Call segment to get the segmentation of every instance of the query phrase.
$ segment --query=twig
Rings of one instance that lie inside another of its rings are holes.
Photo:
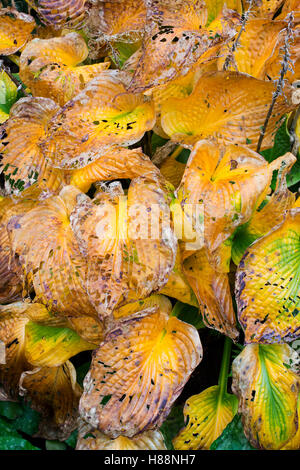
[[[242,15],[242,21],[241,28],[235,40],[234,41],[230,51],[226,58],[224,62],[223,69],[223,70],[227,70],[233,57],[233,54],[239,45],[239,41],[244,30],[245,30],[246,24],[248,20],[252,6],[252,1],[254,0],[250,0],[248,9]]]
[[[292,26],[294,18],[292,11],[288,17],[288,23],[286,28],[286,32],[283,49],[284,54],[283,55],[283,60],[279,79],[273,82],[276,83],[277,81],[277,86],[275,91],[273,92],[272,101],[270,106],[263,126],[261,130],[256,150],[259,154],[261,147],[269,121],[273,111],[276,101],[278,97],[282,91],[284,83],[284,79],[285,75],[290,68],[290,57],[291,59],[289,48],[290,47],[289,42],[290,39],[293,38]]]

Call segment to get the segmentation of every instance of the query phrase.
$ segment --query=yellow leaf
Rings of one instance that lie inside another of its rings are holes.
[[[144,154],[141,149],[135,149],[131,150],[124,148],[112,147],[107,153],[85,167],[72,171],[70,177],[70,184],[77,186],[82,192],[87,192],[91,184],[98,181],[110,180],[127,178],[132,179],[139,176],[143,176],[150,179],[159,177],[159,171],[155,165],[150,161],[149,157]]]
[[[89,343],[80,338],[75,332],[68,328],[49,326],[42,325],[34,322],[28,322],[25,327],[25,355],[28,362],[32,365],[45,367],[56,367],[61,365],[66,362],[69,358],[83,351],[95,349],[97,345]]]
[[[206,326],[217,330],[235,340],[236,340],[239,334],[236,325],[236,321],[233,307],[228,277],[227,273],[218,273],[210,264],[204,249],[188,257],[184,262],[183,266],[185,275],[197,298],[199,305],[201,315]]]
[[[34,20],[31,16],[17,11],[11,8],[2,8],[0,11],[0,55],[9,55],[14,53],[24,46],[27,41],[31,38],[31,34],[36,24]]]
[[[119,307],[114,310],[114,315],[115,319],[118,319],[132,315],[141,311],[142,310],[147,309],[153,307],[157,307],[168,315],[170,315],[172,310],[172,306],[171,302],[168,298],[163,295],[153,294],[148,297],[142,300],[137,301],[128,303],[123,306]]]
[[[298,423],[298,429],[296,433],[293,438],[286,443],[281,449],[282,450],[299,450],[300,448],[300,429],[299,422]],[[297,406],[298,420],[299,420],[300,412],[300,396],[299,394],[298,399]]]
[[[65,26],[70,28],[76,26],[78,29],[84,21],[85,15],[85,6],[86,0],[26,0],[29,5],[37,11],[41,19],[44,23],[49,24],[57,28]]]
[[[202,356],[202,350],[198,332],[194,327],[164,313],[157,308],[143,310],[116,325],[116,329],[108,333],[104,341],[94,354],[91,367],[84,381],[84,392],[80,401],[80,415],[93,426],[113,438],[123,435],[131,437],[138,433],[159,427],[165,418],[192,372],[199,363]]]
[[[78,411],[78,405],[81,389],[76,382],[76,371],[71,362],[67,361],[66,363],[58,367],[41,367],[23,373],[20,380],[20,394],[24,399],[30,403],[31,407],[41,413],[42,417],[39,427],[38,435],[46,439],[54,440],[56,439],[63,440],[67,439],[72,431],[77,427]]]
[[[97,430],[91,430],[80,433],[77,442],[76,450],[106,450],[104,451],[113,450],[123,451],[142,450],[166,450],[166,448],[162,434],[157,430],[144,432],[130,438],[124,436],[120,436],[115,439],[112,439],[104,434]]]
[[[5,176],[5,189],[8,194],[20,195],[22,191],[35,183],[44,190],[47,189],[54,192],[60,189],[63,183],[63,176],[61,171],[50,167],[44,158],[41,150],[39,146],[40,141],[45,135],[45,128],[49,119],[57,112],[59,108],[52,100],[45,98],[37,98],[27,97],[21,99],[12,106],[10,113],[10,117],[3,126],[3,133],[0,143],[0,151],[3,157],[1,163],[0,170]]]
[[[232,420],[237,411],[238,402],[236,396],[226,393],[222,396],[220,392],[220,386],[216,385],[208,388],[199,394],[193,396],[188,399],[185,404],[184,409],[185,426],[173,440],[173,445],[176,450],[209,450],[211,445],[221,434],[225,428]]]
[[[56,37],[48,39],[35,39],[27,44],[20,57],[20,78],[26,85],[30,89],[33,96],[40,96],[53,99],[57,103],[62,106],[80,92],[90,80],[109,67],[110,62],[103,62],[98,64],[79,66],[88,56],[88,49],[84,40],[80,34],[73,32],[61,37]]]
[[[96,313],[89,300],[84,285],[86,277],[87,267],[85,258],[81,255],[77,241],[70,224],[70,215],[76,204],[76,196],[81,192],[72,186],[67,186],[61,191],[59,196],[50,197],[41,202],[21,217],[12,218],[9,223],[9,229],[12,245],[12,254],[18,258],[18,264],[22,267],[24,280],[27,284],[29,290],[33,286],[36,296],[35,300],[47,305],[50,310],[66,317],[88,315],[96,317]],[[32,222],[38,220],[38,225]]]
[[[42,145],[46,156],[52,163],[56,167],[73,169],[85,166],[101,156],[109,150],[112,145],[129,146],[140,140],[146,131],[152,129],[155,119],[153,103],[140,94],[127,93],[125,84],[128,77],[126,73],[113,70],[103,72],[89,82],[83,91],[65,105],[64,109],[55,116],[49,125],[47,137]]]
[[[72,226],[82,252],[88,259],[87,291],[91,300],[101,319],[110,315],[116,307],[126,303],[127,299],[136,300],[141,300],[163,287],[166,283],[174,265],[175,261],[177,243],[170,223],[168,197],[163,188],[156,182],[139,177],[131,181],[126,197],[120,184],[113,184],[105,191],[98,194],[94,200],[90,200],[87,196],[82,195],[72,215]]]
[[[162,103],[161,112],[161,124],[164,131],[175,141],[193,144],[209,136],[216,138],[219,143],[248,145],[250,149],[255,149],[271,103],[274,90],[274,83],[255,79],[247,75],[236,72],[211,72],[200,77],[192,93],[187,98],[171,98]],[[269,121],[263,142],[262,149],[272,147],[275,133],[280,126],[283,115],[297,107],[292,101],[292,87],[285,85],[286,100],[283,96],[278,98]]]
[[[245,342],[273,343],[293,340],[299,338],[300,320],[299,280],[300,264],[300,208],[288,210],[282,223],[272,229],[269,233],[252,244],[241,261],[237,272],[236,285],[236,296],[239,320],[245,331]]]
[[[233,362],[232,368],[233,380],[232,389],[239,399],[239,410],[242,414],[242,420],[246,437],[255,448],[270,450],[277,450],[294,437],[298,428],[297,402],[299,390],[299,378],[294,371],[299,365],[299,357],[296,352],[286,344],[272,345],[248,344]]]

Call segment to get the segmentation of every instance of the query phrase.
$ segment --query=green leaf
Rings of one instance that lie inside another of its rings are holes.
[[[54,441],[46,440],[45,447],[46,445],[46,450],[66,450],[67,448],[66,444],[63,442],[58,441]]]
[[[210,450],[255,450],[248,441],[245,436],[244,433],[240,415],[236,415],[232,421],[228,424],[221,435],[211,444]]]
[[[19,431],[21,431],[29,435],[33,435],[37,433],[39,427],[40,417],[40,413],[33,409],[29,406],[24,404],[22,404],[23,411],[22,415],[18,417],[14,420],[12,424],[15,429]]]
[[[200,329],[205,327],[201,315],[199,311],[199,308],[184,303],[179,301],[177,301],[172,311],[172,315],[177,317],[179,319],[194,326],[196,329]]]
[[[25,439],[13,428],[11,423],[7,422],[4,418],[0,418],[0,450],[40,450]]]
[[[77,381],[79,384],[79,385],[83,386],[83,381],[90,367],[91,361],[88,361],[83,364],[79,366],[76,370],[77,376]]]
[[[162,433],[164,438],[165,444],[168,450],[173,450],[172,440],[184,426],[183,406],[176,406],[172,408],[172,409],[166,420],[165,420],[160,429],[161,433]]]
[[[164,138],[161,137],[153,132],[152,136],[151,137],[151,142],[152,154],[154,154],[157,148],[162,146],[167,143],[168,140]]]
[[[17,99],[17,87],[15,84],[6,73],[5,71],[1,71],[0,74],[0,110],[8,114],[10,110],[10,109]]]
[[[73,431],[69,437],[69,438],[64,441],[67,445],[73,448],[77,447],[76,446],[78,435],[78,431],[77,429]]]
[[[14,402],[4,401],[0,401],[0,415],[5,417],[11,420],[15,419],[23,414],[23,409],[20,403]]]

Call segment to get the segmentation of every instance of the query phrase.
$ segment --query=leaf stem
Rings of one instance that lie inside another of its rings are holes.
[[[230,338],[229,337],[225,337],[223,353],[222,359],[219,376],[218,383],[220,387],[220,397],[223,397],[227,391],[228,374],[231,356],[231,348],[232,342]]]

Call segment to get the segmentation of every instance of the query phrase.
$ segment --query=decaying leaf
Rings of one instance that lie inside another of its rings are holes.
[[[191,397],[186,401],[184,408],[185,426],[173,440],[173,445],[176,450],[209,450],[210,446],[221,434],[225,428],[232,420],[237,411],[238,401],[234,395],[226,393],[222,396],[220,392],[220,386],[216,385],[208,388],[199,394]]]
[[[70,177],[70,183],[85,192],[87,191],[92,183],[99,181],[107,181],[126,178],[131,179],[141,176],[151,179],[155,179],[159,178],[159,170],[142,151],[141,149],[135,149],[131,150],[124,148],[116,147],[112,147],[108,152],[93,162],[83,168],[72,171]]]
[[[113,313],[116,320],[118,319],[132,315],[141,311],[149,308],[156,307],[160,309],[160,310],[170,316],[172,309],[172,304],[170,300],[166,296],[159,294],[152,294],[152,295],[142,300],[130,302],[120,307],[116,308]]]
[[[237,272],[236,293],[239,320],[245,331],[245,342],[271,343],[291,341],[299,337],[300,325],[299,277],[300,267],[299,251],[300,237],[300,208],[288,210],[282,223],[276,226],[267,234],[252,244],[241,261]]]
[[[25,325],[25,356],[28,362],[33,366],[52,367],[56,367],[62,365],[71,357],[82,351],[96,349],[94,348],[98,345],[89,343],[81,338],[75,331],[65,327],[47,326],[30,321]]]
[[[10,8],[2,8],[0,11],[0,55],[9,55],[14,53],[23,47],[26,43],[31,37],[31,33],[35,26],[35,22],[33,18],[29,15],[21,13],[14,9]]]
[[[193,254],[186,259],[183,264],[183,269],[187,279],[193,290],[197,298],[199,305],[201,315],[206,326],[217,330],[225,334],[234,340],[236,340],[239,334],[236,325],[236,321],[232,303],[229,282],[227,273],[221,273],[216,271],[210,264],[204,249],[202,249]]]
[[[161,110],[161,124],[164,131],[175,141],[192,144],[209,136],[217,139],[219,143],[248,145],[250,149],[256,149],[258,139],[272,100],[272,95],[275,89],[273,82],[260,80],[238,72],[220,72],[205,73],[198,81],[192,93],[187,98],[171,98],[162,103]],[[285,91],[285,96],[278,97],[269,121],[263,142],[262,149],[272,147],[275,133],[280,126],[284,114],[294,109],[298,105],[292,101],[293,91],[291,87],[286,84]]]
[[[145,432],[131,438],[120,436],[115,439],[109,437],[100,431],[96,430],[83,429],[80,433],[77,441],[76,450],[116,450],[120,451],[145,450],[166,450],[166,448],[163,437],[160,431],[157,430]]]
[[[44,158],[41,150],[39,144],[45,135],[45,130],[48,121],[59,109],[55,102],[50,99],[26,97],[19,100],[11,109],[9,119],[2,125],[1,132],[0,151],[2,158],[0,165],[0,171],[5,175],[5,189],[7,194],[12,194],[19,195],[23,190],[36,183],[44,190],[58,191],[62,185],[63,177],[61,171],[50,167]]]
[[[97,77],[90,81],[82,92],[78,93],[74,99],[68,102],[65,106],[53,119],[49,125],[47,137],[43,143],[44,155],[51,160],[53,166],[63,168],[80,168],[92,162],[109,150],[111,145],[118,145],[127,146],[133,144],[141,139],[145,132],[153,127],[155,121],[154,104],[141,94],[126,93],[125,83],[128,78],[126,73],[113,70],[103,72]]]
[[[58,367],[42,367],[29,371],[23,373],[20,380],[20,393],[26,401],[30,402],[32,408],[41,413],[42,417],[39,427],[38,435],[47,439],[53,440],[54,439],[65,440],[77,426],[78,410],[78,404],[81,393],[81,389],[76,382],[76,371],[71,362],[67,361],[66,363]]]
[[[233,380],[232,389],[239,399],[239,412],[241,412],[245,435],[253,446],[260,449],[277,450],[281,448],[296,435],[298,427],[297,403],[299,391],[299,377],[295,372],[299,366],[299,357],[295,351],[286,344],[274,345],[248,344],[234,361],[232,366]]]
[[[98,64],[88,65],[79,65],[88,57],[88,49],[84,40],[80,34],[73,32],[61,37],[56,37],[48,39],[41,39],[37,38],[27,44],[20,57],[20,77],[34,96],[40,96],[51,98],[61,106],[74,97],[83,90],[86,84],[109,66],[111,62],[103,62]]]
[[[30,304],[22,302],[17,302],[6,306],[0,306],[0,341],[4,343],[5,347],[5,363],[0,365],[0,382],[7,395],[12,399],[17,398],[19,390],[18,386],[21,373],[31,368],[25,356],[25,325],[31,320],[37,319],[41,321],[49,320],[50,314],[43,305],[37,304]]]
[[[55,28],[68,27],[80,27],[84,21],[85,17],[85,6],[86,0],[26,0],[29,5],[37,11],[41,19],[44,23],[49,24]]]
[[[109,332],[105,339],[93,356],[92,366],[84,381],[84,392],[80,401],[80,415],[93,426],[113,438],[123,435],[131,437],[138,433],[157,428],[163,421],[175,400],[180,393],[189,376],[201,360],[202,350],[197,330],[193,327],[154,308],[145,310],[119,323],[113,331]]]
[[[67,317],[87,315],[97,316],[89,300],[85,288],[85,283],[87,267],[86,261],[80,253],[77,241],[70,225],[70,215],[76,204],[76,196],[81,192],[74,187],[68,186],[61,191],[59,196],[54,196],[42,201],[35,207],[23,216],[12,218],[9,224],[9,229],[13,255],[18,258],[18,263],[23,272],[23,279],[29,289],[33,286],[36,296],[35,300],[45,304],[52,311]],[[38,220],[39,224],[33,224],[32,220]]]
[[[93,304],[101,318],[109,316],[116,306],[126,303],[128,298],[139,300],[149,296],[153,291],[157,291],[165,285],[174,266],[176,253],[176,241],[170,221],[168,198],[162,187],[156,182],[139,177],[132,180],[126,197],[120,185],[113,184],[108,191],[100,192],[93,201],[86,196],[81,196],[76,207],[71,216],[72,227],[77,239],[82,253],[88,260],[87,289],[90,298]]]
[[[274,170],[280,168],[281,164],[289,159],[289,154],[277,159],[270,164],[261,156],[245,146],[230,145],[224,148],[203,139],[196,144],[190,156],[180,185],[176,192],[178,199],[191,222],[195,232],[203,235],[203,242],[218,271],[229,270],[230,251],[228,256],[224,260],[224,246],[221,246],[233,233],[236,228],[250,219],[254,210],[260,205],[268,191]],[[204,222],[200,224],[200,217]],[[292,155],[291,160],[296,161]],[[198,213],[202,207],[202,213]]]

